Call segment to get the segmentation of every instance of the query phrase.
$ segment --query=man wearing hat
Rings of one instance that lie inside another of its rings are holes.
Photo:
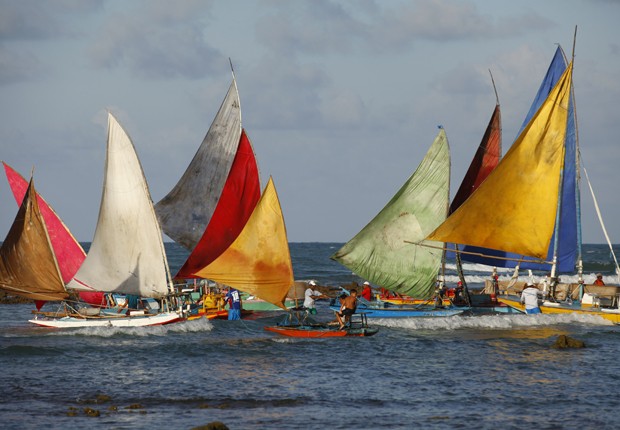
[[[317,313],[315,305],[315,300],[323,298],[329,298],[325,295],[319,291],[312,289],[317,286],[315,281],[311,280],[308,284],[308,286],[304,294],[304,302],[303,306],[310,314],[314,315]]]
[[[605,284],[603,280],[603,278],[602,273],[597,273],[596,275],[596,279],[593,284],[593,285],[600,286],[604,286]]]
[[[372,291],[370,283],[367,280],[363,285],[363,289],[361,295],[361,297],[368,301],[371,301],[372,299]]]
[[[539,296],[542,296],[541,291],[529,280],[522,292],[520,301],[525,304],[526,314],[540,314],[541,312],[538,302]]]

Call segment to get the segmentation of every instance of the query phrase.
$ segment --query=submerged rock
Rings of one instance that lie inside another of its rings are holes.
[[[84,412],[87,416],[94,417],[99,417],[100,415],[100,411],[95,409],[90,408],[86,407],[88,408],[84,408]]]
[[[585,344],[582,340],[574,339],[565,335],[560,335],[556,340],[553,346],[555,348],[561,349],[570,348],[584,348]]]
[[[191,430],[229,430],[229,428],[223,423],[218,421],[214,421],[205,425],[192,428]]]

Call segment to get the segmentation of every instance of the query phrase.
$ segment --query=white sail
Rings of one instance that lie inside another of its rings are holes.
[[[161,232],[155,213],[146,181],[134,147],[129,137],[113,116],[108,113],[108,138],[103,190],[99,217],[94,237],[86,259],[67,287],[78,290],[90,290],[140,295],[144,297],[160,297],[168,293],[166,257],[164,251]]]

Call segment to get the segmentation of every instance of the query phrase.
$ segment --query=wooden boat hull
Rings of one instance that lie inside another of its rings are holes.
[[[616,309],[609,309],[590,307],[582,307],[578,305],[567,305],[559,303],[547,303],[539,306],[542,314],[565,314],[576,313],[586,315],[598,316],[607,320],[615,324],[620,324],[620,310]],[[516,296],[507,296],[503,297],[499,297],[497,300],[523,312],[525,312],[525,308],[523,304],[520,303],[520,299]]]
[[[154,315],[130,317],[87,317],[81,318],[68,316],[59,318],[35,318],[28,321],[39,326],[53,328],[70,328],[93,327],[141,327],[170,324],[184,320],[176,313],[162,313]]]
[[[336,327],[312,326],[265,326],[264,329],[284,336],[300,338],[323,338],[346,337],[362,337],[371,336],[377,333],[379,329],[366,327],[367,328],[353,328],[340,330]]]

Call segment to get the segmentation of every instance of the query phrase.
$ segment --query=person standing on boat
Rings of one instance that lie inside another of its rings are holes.
[[[227,302],[229,306],[228,313],[228,320],[241,320],[241,298],[237,289],[231,288],[226,294],[224,298],[226,302]]]
[[[528,281],[525,288],[522,290],[520,302],[525,304],[526,314],[540,314],[541,312],[538,301],[541,294],[540,290],[535,286],[534,286],[532,282]]]
[[[363,289],[361,295],[361,297],[368,301],[371,301],[372,299],[372,291],[370,283],[367,280],[363,285]]]
[[[319,291],[313,289],[316,285],[315,281],[311,280],[308,284],[308,286],[304,293],[304,301],[303,306],[306,311],[314,316],[317,312],[315,305],[315,300],[325,298],[330,298]]]
[[[352,289],[349,295],[342,300],[342,305],[339,312],[336,312],[336,316],[338,321],[340,325],[339,329],[342,330],[347,322],[349,321],[351,316],[355,313],[357,306],[357,291],[354,289]]]
[[[597,273],[596,275],[596,279],[593,284],[593,285],[598,286],[605,286],[605,284],[603,280],[603,276],[602,273]]]

